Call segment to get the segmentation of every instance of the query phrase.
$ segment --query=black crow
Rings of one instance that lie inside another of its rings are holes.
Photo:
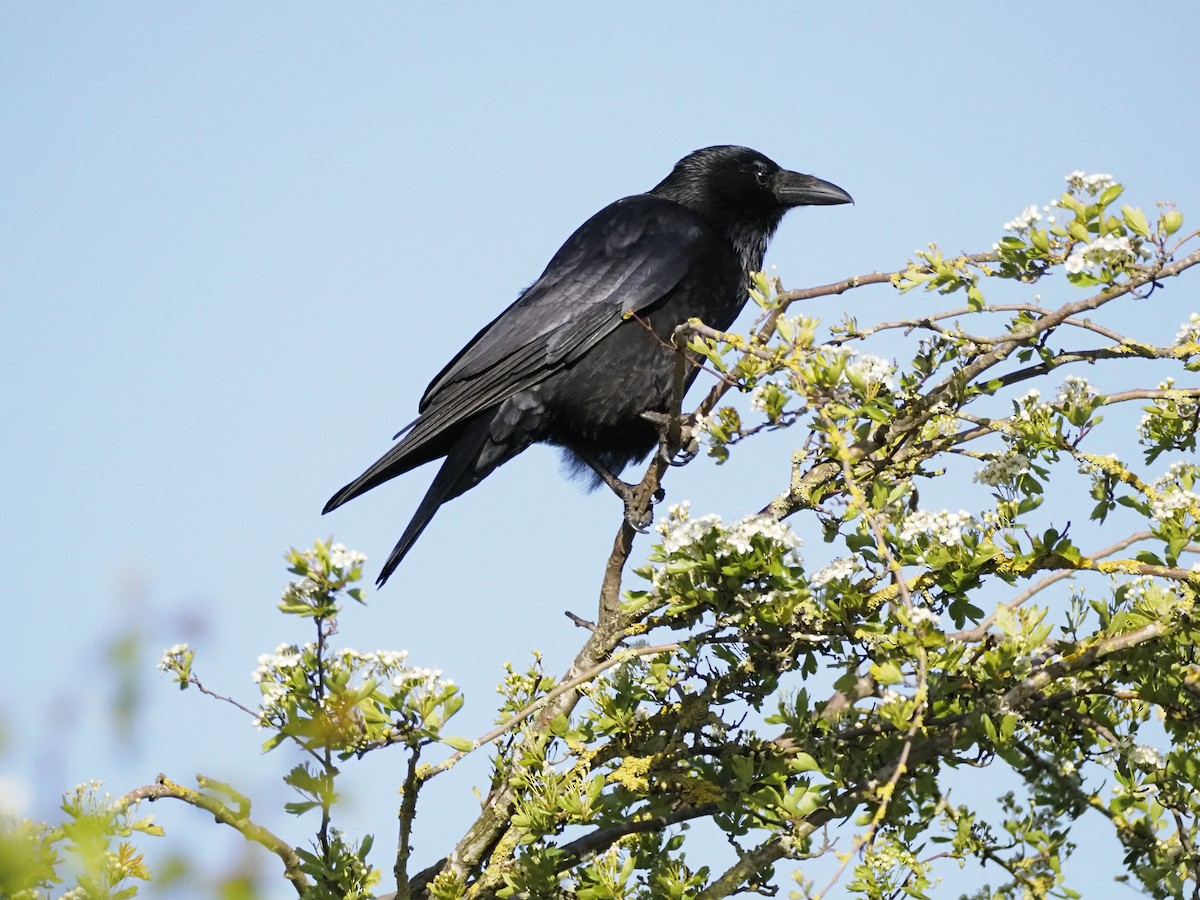
[[[670,343],[674,329],[694,316],[715,329],[729,329],[747,300],[749,275],[761,268],[767,244],[784,214],[792,207],[850,203],[851,195],[827,181],[785,170],[759,152],[739,146],[714,146],[687,155],[653,190],[614,202],[584,223],[558,251],[540,277],[459,352],[425,390],[416,420],[395,436],[400,439],[387,453],[329,500],[324,512],[424,463],[444,457],[440,470],[382,570],[376,584],[385,583],[441,505],[465,492],[535,441],[562,446],[573,465],[585,465],[621,493],[615,474],[659,445],[659,428],[642,414],[668,411],[676,359]],[[690,384],[699,370],[692,359],[685,383]]]

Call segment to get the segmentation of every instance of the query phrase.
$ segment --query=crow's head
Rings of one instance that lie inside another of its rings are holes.
[[[785,213],[793,207],[853,203],[851,196],[838,186],[818,178],[784,169],[763,154],[745,147],[727,145],[710,147],[695,151],[678,162],[671,173],[649,193],[673,200],[697,212],[722,231],[741,257],[743,267],[748,273],[760,267],[767,243]]]
[[[815,177],[786,170],[758,151],[739,146],[715,146],[695,151],[678,162],[669,176],[650,192],[673,199],[721,222],[757,222],[771,233],[786,211],[795,206],[840,204],[854,202],[847,192],[833,184]]]

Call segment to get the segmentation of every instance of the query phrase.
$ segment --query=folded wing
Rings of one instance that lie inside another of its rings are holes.
[[[381,483],[448,452],[447,442],[473,417],[570,366],[632,313],[646,314],[671,293],[701,257],[717,251],[716,237],[696,214],[677,203],[648,195],[638,195],[611,204],[583,224],[557,252],[541,276],[503,313],[481,330],[429,385],[419,405],[420,417],[397,435],[399,442],[356,480],[345,486],[327,503],[326,512]]]

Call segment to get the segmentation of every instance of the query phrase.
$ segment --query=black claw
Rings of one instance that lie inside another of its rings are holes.
[[[665,460],[668,465],[675,467],[685,466],[698,456],[699,448],[695,446],[690,446],[682,450],[673,457]]]
[[[634,506],[632,492],[624,500],[624,517],[627,524],[638,533],[644,534],[648,532],[653,520],[653,503],[660,499],[663,492],[661,488],[656,493],[649,508],[643,511]]]
[[[666,494],[665,489],[660,487],[655,490],[652,499],[653,503],[657,504],[665,498]]]
[[[680,428],[680,438],[683,445],[672,452],[668,436],[672,420],[670,416],[660,413],[647,412],[642,414],[643,418],[658,426],[660,433],[660,441],[658,451],[660,458],[669,465],[676,467],[686,465],[698,455],[701,445],[694,432],[696,418],[694,414],[680,414],[678,421]]]
[[[651,519],[647,516],[638,516],[633,509],[627,508],[625,515],[625,521],[633,530],[641,534],[645,534],[649,532]]]

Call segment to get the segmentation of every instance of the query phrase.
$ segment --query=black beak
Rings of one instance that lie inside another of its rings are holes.
[[[775,175],[773,181],[773,191],[779,202],[789,207],[807,205],[833,205],[853,203],[853,199],[846,191],[831,183],[815,177],[786,170],[780,170]]]

